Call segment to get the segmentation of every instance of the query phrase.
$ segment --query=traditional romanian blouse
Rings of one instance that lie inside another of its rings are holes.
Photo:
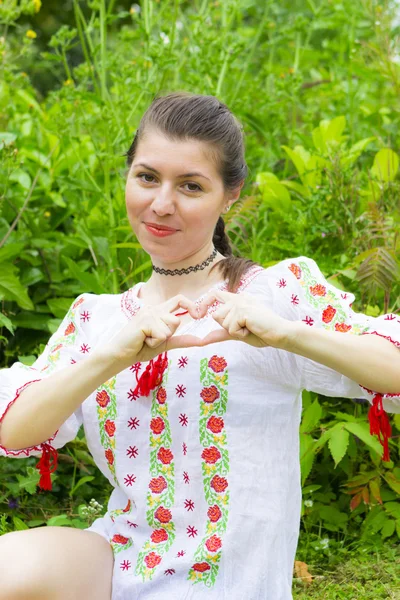
[[[290,600],[294,560],[299,533],[301,505],[301,485],[299,455],[299,433],[302,389],[335,397],[368,398],[372,430],[381,428],[381,440],[389,434],[386,412],[400,412],[400,394],[379,395],[329,368],[289,352],[269,347],[258,349],[239,341],[226,341],[204,347],[170,350],[162,380],[147,397],[134,392],[147,363],[135,363],[96,389],[45,444],[13,451],[0,446],[0,454],[7,457],[41,456],[73,440],[83,423],[88,447],[99,469],[114,487],[105,516],[98,518],[88,530],[101,534],[111,544],[115,557],[112,600]],[[392,313],[375,319],[352,311],[353,294],[344,293],[327,282],[314,261],[303,256],[265,268],[254,266],[244,275],[237,293],[249,293],[285,319],[346,334],[380,334],[400,347],[400,318]],[[0,420],[26,386],[84,358],[97,347],[106,347],[109,339],[140,310],[143,301],[136,296],[142,282],[122,294],[81,294],[74,302],[56,333],[51,337],[42,355],[30,368],[18,362],[0,372]],[[217,303],[213,304],[204,318],[184,323],[178,331],[202,337],[221,326],[211,317]],[[212,288],[224,290],[228,284],[224,280]]]

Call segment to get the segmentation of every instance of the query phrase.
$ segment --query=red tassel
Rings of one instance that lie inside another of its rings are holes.
[[[377,435],[380,442],[384,449],[383,458],[384,461],[390,461],[390,458],[388,440],[392,433],[391,426],[387,415],[383,407],[382,394],[376,394],[373,399],[373,403],[370,408],[368,413],[368,417],[370,425],[370,435]]]
[[[137,385],[133,394],[148,397],[151,391],[161,384],[163,376],[168,364],[167,351],[164,355],[160,354],[155,362],[151,360],[142,374],[139,379],[136,371]]]
[[[36,467],[40,471],[41,477],[39,483],[39,487],[44,490],[51,490],[52,488],[51,478],[50,474],[56,470],[58,463],[58,454],[57,450],[47,443],[43,443],[41,446],[43,450],[42,455]],[[53,459],[52,464],[50,464],[50,457]]]

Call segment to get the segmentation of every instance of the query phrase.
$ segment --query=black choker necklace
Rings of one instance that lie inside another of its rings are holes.
[[[178,269],[172,270],[160,268],[152,265],[153,270],[158,273],[165,275],[177,275],[188,274],[191,272],[202,270],[211,263],[217,254],[217,249],[215,248],[212,254],[202,263],[198,265],[182,269]]]

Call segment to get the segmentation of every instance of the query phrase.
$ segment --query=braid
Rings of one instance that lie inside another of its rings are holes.
[[[214,231],[213,238],[213,243],[215,247],[222,255],[226,257],[233,256],[233,252],[231,247],[229,238],[225,231],[225,223],[221,215],[218,220]]]

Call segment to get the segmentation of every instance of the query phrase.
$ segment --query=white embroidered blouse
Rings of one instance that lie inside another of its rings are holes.
[[[168,351],[168,364],[161,383],[145,398],[134,393],[138,378],[147,365],[138,362],[107,381],[93,392],[46,443],[56,449],[73,439],[83,423],[88,447],[99,469],[114,487],[105,516],[97,519],[89,529],[105,537],[112,546],[115,557],[112,600],[155,600],[169,598],[180,600],[290,600],[294,560],[299,534],[301,498],[299,439],[302,389],[311,390],[329,396],[369,399],[371,406],[374,393],[327,367],[294,354],[269,347],[260,349],[233,340],[203,347]],[[393,313],[373,319],[350,309],[355,295],[342,292],[327,282],[314,261],[304,256],[286,260],[266,269],[254,265],[242,279],[238,292],[253,294],[281,317],[348,334],[379,334],[400,347],[400,318]],[[44,352],[30,368],[18,362],[0,372],[0,422],[7,410],[25,387],[69,364],[79,361],[100,345],[107,345],[107,340],[141,309],[142,300],[136,297],[141,283],[121,294],[82,294],[75,300],[56,333],[50,339]],[[217,302],[203,319],[184,324],[178,333],[192,333],[200,337],[221,326],[211,318]],[[0,446],[0,456],[21,458],[42,455],[43,445],[13,451]],[[400,394],[383,394],[383,408],[390,412],[400,412]],[[214,287],[226,290],[226,280]]]

